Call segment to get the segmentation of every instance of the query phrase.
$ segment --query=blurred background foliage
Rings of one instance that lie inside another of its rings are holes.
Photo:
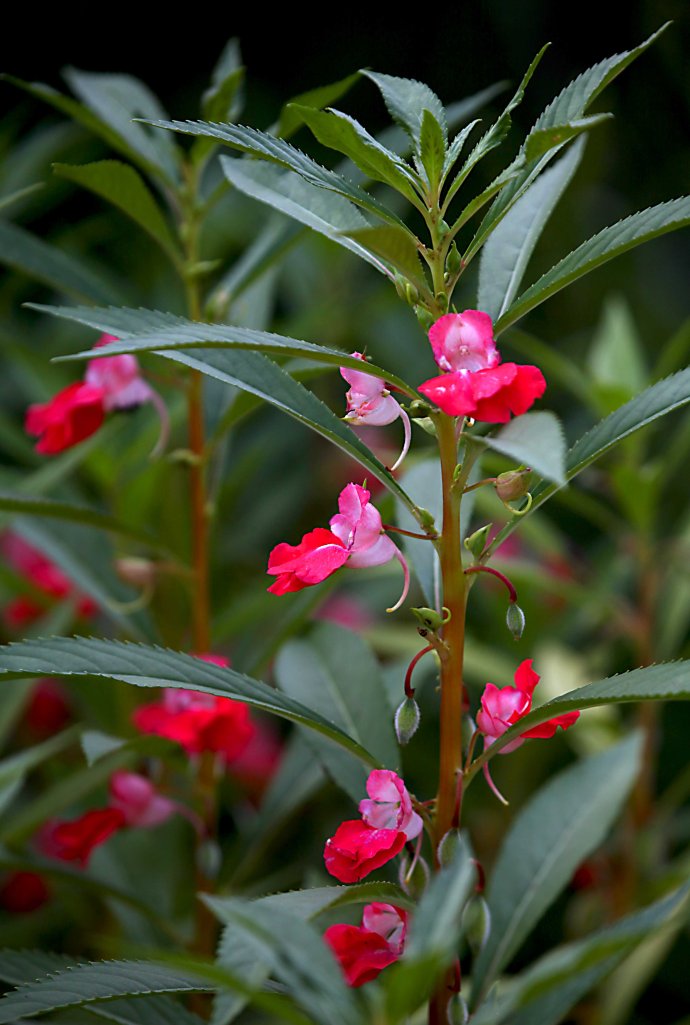
[[[603,226],[639,209],[690,191],[690,20],[684,0],[648,0],[627,5],[623,19],[600,22],[600,4],[567,8],[541,0],[495,0],[444,12],[436,27],[409,21],[391,6],[356,13],[326,12],[309,24],[292,10],[258,19],[255,13],[195,9],[182,19],[123,4],[103,16],[87,4],[43,12],[40,33],[31,32],[31,11],[18,11],[20,29],[3,54],[3,70],[62,89],[61,67],[130,73],[147,83],[174,118],[194,117],[211,68],[227,38],[238,35],[247,72],[244,122],[266,129],[289,98],[365,67],[424,80],[449,104],[503,78],[515,83],[545,40],[553,44],[514,117],[514,148],[551,97],[577,73],[604,56],[636,45],[670,17],[676,24],[610,87],[596,108],[614,111],[615,119],[592,132],[581,167],[536,250],[528,281]],[[505,596],[490,584],[473,589],[467,675],[474,702],[486,680],[505,686],[522,658],[534,657],[545,697],[650,661],[690,656],[690,522],[687,469],[690,435],[687,413],[679,413],[623,445],[532,518],[499,554],[496,564],[511,575],[527,615],[527,631],[517,645],[504,628]],[[206,390],[209,433],[222,426],[214,462],[214,649],[231,655],[235,668],[270,678],[280,642],[304,630],[314,610],[357,626],[378,653],[393,709],[401,696],[403,669],[420,644],[409,616],[380,617],[398,582],[387,569],[284,598],[278,606],[265,592],[264,564],[270,547],[328,519],[341,486],[361,475],[353,463],[292,421],[210,384]],[[157,430],[147,407],[119,418],[81,446],[50,460],[37,456],[22,429],[24,410],[77,378],[77,364],[50,364],[50,357],[92,345],[95,334],[23,309],[21,303],[83,300],[25,272],[6,246],[0,258],[9,267],[0,284],[0,439],[0,489],[86,502],[149,532],[182,563],[188,558],[185,467],[175,459],[148,460]],[[548,404],[562,417],[569,442],[641,388],[688,363],[690,233],[666,236],[615,261],[538,308],[501,341],[505,357],[542,365],[549,383]],[[4,83],[0,127],[0,200],[29,185],[41,185],[0,210],[4,217],[90,266],[96,287],[112,302],[185,313],[184,295],[153,242],[103,201],[50,172],[52,162],[79,164],[113,155],[96,137]],[[230,306],[227,320],[368,354],[416,383],[434,371],[430,352],[413,314],[368,267],[323,239],[305,235]],[[520,964],[561,937],[589,931],[627,903],[651,900],[661,877],[687,864],[690,821],[687,745],[690,709],[677,703],[645,723],[654,759],[617,834],[536,930]],[[263,812],[241,781],[226,782],[222,881],[257,892],[322,881],[320,845],[351,806],[312,764],[301,793],[274,788]],[[95,576],[106,595],[98,621],[78,631],[145,636],[177,649],[188,648],[189,608],[183,573],[167,571],[151,602],[130,617],[126,605],[137,593],[115,577],[112,556],[151,556],[148,546],[115,536],[109,553],[97,531],[33,517],[12,523],[64,565],[87,592]],[[661,1025],[678,1021],[690,1004],[687,936],[644,954],[635,974],[617,978],[620,1004],[603,1012],[580,1009],[578,1023]],[[516,808],[573,754],[597,751],[628,728],[636,712],[590,712],[575,731],[549,745],[530,744],[494,767],[495,780]],[[118,927],[106,930],[82,884],[62,880],[57,900],[23,920],[0,925],[1,941],[109,954]],[[202,258],[236,265],[268,220],[265,208],[229,192],[203,227]],[[434,672],[424,664],[418,669],[423,727],[405,754],[405,779],[419,795],[433,793],[436,773]],[[117,737],[134,735],[128,718],[139,698],[126,687],[76,687],[69,690],[76,716]],[[479,782],[468,794],[468,822],[478,854],[490,863],[507,822]],[[94,856],[95,876],[129,886],[128,867],[138,862],[137,840],[130,833]],[[172,450],[186,443],[173,363],[143,358],[148,378],[166,397],[173,420]],[[362,79],[336,104],[378,131],[388,122],[373,85]],[[40,767],[16,814],[83,764],[75,752],[60,764]],[[128,943],[166,942],[135,908],[110,902]],[[28,737],[19,694],[0,721],[8,751]],[[172,858],[158,892],[181,893],[170,918],[183,920],[192,892],[174,877],[182,862]],[[59,603],[30,628],[38,634],[72,632],[76,623]],[[308,381],[336,412],[343,409],[344,382],[322,372]],[[476,525],[505,520],[500,504],[482,493],[475,506]],[[397,425],[366,439],[384,458],[399,445]],[[5,605],[25,584],[5,565],[0,572],[0,599]],[[168,824],[165,841],[183,853],[190,840],[180,822]],[[457,298],[458,309],[474,304],[471,276]],[[292,141],[327,160],[303,130]],[[290,808],[307,808],[296,826],[282,822]],[[394,516],[391,499],[379,496],[385,523]],[[488,473],[508,465],[495,454],[484,462]],[[415,454],[432,441],[416,430]],[[656,981],[636,1003],[639,991],[656,972]],[[87,803],[100,784],[79,792]]]

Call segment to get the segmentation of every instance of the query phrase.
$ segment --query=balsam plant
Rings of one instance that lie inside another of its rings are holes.
[[[638,730],[548,779],[517,814],[488,873],[464,815],[465,799],[507,803],[519,781],[496,784],[490,766],[530,740],[577,734],[586,708],[690,697],[690,667],[683,661],[654,664],[653,605],[658,589],[650,530],[664,474],[630,502],[645,461],[635,432],[690,402],[690,370],[637,384],[620,405],[573,373],[604,417],[568,449],[549,401],[549,369],[504,359],[497,338],[555,293],[626,250],[690,222],[690,197],[667,201],[599,231],[521,292],[521,284],[538,239],[583,156],[584,135],[609,117],[586,112],[609,83],[652,44],[658,33],[636,49],[602,61],[575,79],[548,105],[503,171],[471,193],[485,157],[507,142],[512,117],[544,52],[538,54],[498,119],[486,129],[470,117],[498,93],[491,88],[449,109],[422,83],[367,71],[398,128],[380,137],[332,106],[353,82],[346,80],[291,101],[269,132],[236,125],[243,72],[235,43],[222,55],[198,121],[170,121],[145,88],[127,77],[69,73],[78,101],[35,84],[17,83],[98,134],[119,157],[55,170],[123,211],[156,242],[185,296],[185,314],[108,304],[108,287],[16,225],[0,228],[16,253],[10,261],[66,294],[80,293],[91,305],[31,305],[103,336],[98,344],[64,358],[89,361],[84,376],[29,411],[26,426],[44,456],[98,449],[106,413],[163,403],[135,357],[162,357],[174,438],[184,420],[188,444],[170,452],[165,465],[188,476],[177,498],[189,535],[189,563],[132,520],[26,488],[0,496],[0,509],[24,516],[5,539],[7,559],[28,593],[11,622],[18,629],[37,620],[51,599],[70,600],[82,619],[94,613],[84,598],[100,603],[121,637],[60,636],[20,641],[0,649],[0,670],[7,681],[38,677],[163,689],[163,695],[129,710],[130,739],[100,729],[81,733],[89,767],[70,774],[33,805],[20,800],[26,774],[74,743],[74,730],[66,729],[0,764],[3,863],[24,875],[4,901],[38,907],[45,900],[34,870],[91,885],[79,867],[112,848],[112,872],[129,837],[144,836],[136,855],[161,864],[162,886],[175,887],[152,829],[179,829],[171,860],[200,898],[172,915],[113,883],[93,880],[94,892],[146,919],[154,956],[87,962],[39,951],[4,954],[2,977],[20,986],[0,1000],[0,1022],[71,1009],[128,1022],[253,1020],[390,1025],[404,1021],[556,1024],[648,938],[676,934],[688,913],[687,855],[660,871],[654,900],[636,910],[638,862],[628,851],[625,883],[612,920],[508,975],[507,970],[549,908],[608,835],[632,794],[649,790],[656,723],[645,704]],[[214,545],[232,528],[217,516],[218,482],[228,470],[219,437],[253,409],[259,398],[348,454],[362,472],[339,490],[337,514],[304,534],[281,521],[282,540],[266,553],[271,605],[261,604],[256,645],[286,594],[307,592],[278,633],[297,634],[321,585],[349,567],[363,573],[396,560],[403,569],[402,595],[386,611],[403,619],[411,567],[419,603],[405,622],[411,656],[388,688],[370,649],[350,632],[322,624],[309,638],[265,645],[253,664],[275,660],[269,683],[238,671],[217,653],[211,596]],[[534,657],[499,659],[499,687],[466,654],[466,622],[485,582],[498,582],[507,599],[490,631],[534,642],[503,544],[574,478],[618,445],[625,454],[611,476],[644,553],[639,667],[532,704],[539,677]],[[439,374],[420,382],[367,356],[233,322],[238,296],[281,259],[304,227],[363,259],[384,277],[429,340]],[[236,772],[261,733],[252,709],[296,725],[282,761],[263,796],[257,820],[286,819],[329,776],[359,808],[323,836],[323,869],[342,883],[267,894],[242,888],[247,856],[228,872],[223,863],[222,774]],[[118,560],[122,577],[142,590],[139,602],[112,604],[93,565],[31,525],[36,519],[114,532],[147,553]],[[231,189],[275,211],[254,243],[228,270],[204,251],[203,239]],[[394,474],[352,428],[398,425],[405,436]],[[303,383],[315,369],[339,369],[349,387],[334,411]],[[417,758],[438,757],[435,790],[416,795],[400,774],[404,746],[408,781]],[[434,701],[416,699],[423,664],[433,660],[439,672],[437,740],[425,727]],[[327,169],[286,140],[300,127],[348,163]],[[188,616],[166,621],[164,591],[174,579],[186,587]],[[77,805],[108,784],[107,805],[55,821],[67,803]],[[396,859],[398,882],[361,882]],[[624,815],[640,833],[651,815],[633,802]],[[360,925],[337,921],[349,904],[363,905]],[[40,855],[25,853],[25,842],[35,832]],[[232,390],[232,403],[219,409],[222,389]],[[372,497],[375,481],[393,498]],[[193,995],[186,1007],[169,994]],[[242,156],[218,155],[223,144]]]

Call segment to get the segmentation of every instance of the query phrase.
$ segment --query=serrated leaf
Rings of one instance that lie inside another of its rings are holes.
[[[337,110],[324,111],[295,104],[290,105],[307,125],[320,143],[347,156],[369,179],[386,183],[409,198],[415,196],[412,186],[415,177],[410,169],[398,155],[383,146],[355,119]]]
[[[455,136],[450,145],[446,154],[443,171],[443,181],[457,161],[469,136],[475,127],[481,122],[478,118],[467,125]]]
[[[169,687],[196,690],[222,697],[230,697],[267,712],[314,729],[355,753],[374,768],[377,760],[338,728],[284,695],[263,683],[229,669],[217,667],[188,655],[161,648],[90,638],[58,638],[16,643],[0,648],[0,671],[7,679],[46,675],[69,678],[73,677],[108,678],[143,687]]]
[[[399,756],[388,704],[377,662],[369,648],[356,634],[331,624],[321,623],[311,634],[308,640],[293,640],[282,648],[276,660],[275,672],[279,687],[291,697],[340,727],[374,755],[382,765],[390,769],[397,767]],[[365,796],[366,772],[352,758],[315,738],[309,738],[333,781],[347,791],[356,803]]]
[[[360,72],[356,72],[335,82],[320,86],[294,96],[283,106],[275,133],[282,138],[286,138],[294,133],[304,122],[302,115],[303,109],[319,110],[332,104],[342,97],[359,80]]]
[[[582,997],[617,966],[630,950],[656,930],[673,920],[688,902],[688,886],[633,914],[583,940],[564,945],[547,954],[526,971],[513,979],[495,999],[490,999],[473,1015],[472,1020],[477,1025],[543,1025],[556,1025]]]
[[[163,119],[168,116],[158,100],[144,83],[129,75],[85,72],[70,67],[65,72],[65,78],[75,94],[133,150],[150,165],[154,166],[169,182],[176,183],[180,176],[180,151],[172,138],[163,133],[149,131],[134,120],[138,118]]]
[[[419,145],[420,160],[426,172],[431,188],[435,189],[440,182],[445,161],[447,148],[446,137],[440,124],[429,110],[424,109],[422,117]]]
[[[584,139],[575,144],[557,164],[543,173],[524,193],[490,235],[482,250],[479,272],[477,307],[487,312],[495,322],[512,302],[519,286],[532,253],[544,227],[561,196],[570,182],[580,162],[584,148]]]
[[[591,128],[611,119],[613,115],[609,113],[602,113],[593,116],[577,119],[570,122],[534,131],[527,137],[524,149],[526,159],[528,163],[537,159],[554,148],[559,147],[587,131]]]
[[[359,243],[365,248],[378,256],[421,290],[428,290],[428,286],[415,242],[408,232],[391,225],[361,228],[346,233],[348,237]]]
[[[496,336],[527,313],[560,290],[591,271],[619,255],[643,243],[668,232],[690,224],[690,197],[681,197],[634,214],[619,222],[604,229],[577,248],[547,272],[512,304],[499,319],[494,327]]]
[[[73,1007],[110,999],[114,997],[162,993],[206,991],[215,988],[203,981],[197,980],[190,974],[186,976],[182,972],[141,961],[112,961],[88,964],[77,964],[32,983],[28,984],[0,999],[0,1023],[6,1023],[65,1007]]]
[[[364,69],[361,73],[375,83],[380,91],[390,115],[411,135],[416,151],[419,149],[423,113],[426,109],[434,116],[442,131],[444,138],[447,138],[447,120],[445,108],[436,94],[426,85],[418,81],[374,72]]]
[[[53,171],[59,176],[79,184],[102,197],[125,213],[153,238],[177,265],[180,260],[180,252],[178,244],[153,195],[137,171],[131,166],[115,160],[105,160],[83,165],[53,164]]]
[[[542,478],[553,481],[560,486],[566,486],[566,444],[561,423],[553,413],[546,411],[530,412],[515,418],[499,430],[497,434],[485,436],[483,440],[488,446],[535,470]]]
[[[0,262],[60,292],[76,298],[103,304],[118,301],[119,296],[80,258],[38,238],[21,227],[4,220],[0,220]]]
[[[614,747],[569,768],[542,787],[517,816],[501,848],[486,894],[492,923],[490,935],[475,964],[473,972],[473,1003],[475,1007],[539,920],[570,880],[575,869],[605,838],[636,779],[642,750],[641,736],[635,734]]]

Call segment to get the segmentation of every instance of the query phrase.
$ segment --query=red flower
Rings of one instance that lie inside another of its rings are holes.
[[[333,837],[327,840],[324,851],[324,859],[328,872],[345,884],[358,881],[396,856],[402,850],[407,838],[404,832],[394,829],[377,829],[360,820],[348,820],[340,824]]]
[[[93,850],[126,824],[125,816],[120,809],[109,807],[102,809],[91,810],[73,821],[55,821],[47,824],[39,837],[39,845],[43,852],[49,856],[66,861],[75,861],[83,867],[87,865]]]
[[[329,927],[324,934],[324,939],[331,948],[343,971],[349,986],[357,987],[377,977],[384,968],[398,960],[404,949],[407,925],[407,913],[402,909],[383,903],[374,903],[365,907],[361,927],[339,924]]]
[[[9,912],[15,914],[22,914],[31,912],[39,908],[50,899],[50,890],[42,876],[36,873],[27,871],[16,871],[7,876],[0,886],[0,905]]]
[[[268,573],[277,576],[276,581],[268,587],[269,592],[280,595],[296,591],[321,582],[346,563],[349,557],[349,552],[345,544],[329,530],[322,528],[316,528],[303,536],[299,545],[293,547],[287,543],[281,543],[274,547],[269,556]]]
[[[70,598],[75,601],[77,614],[84,619],[96,614],[97,606],[89,596],[79,594],[65,574],[41,552],[34,548],[19,535],[10,531],[3,534],[0,540],[0,549],[10,565],[30,582],[35,589],[54,599]],[[33,622],[43,614],[45,606],[29,595],[21,595],[9,603],[3,611],[3,618],[10,629],[19,629]]]
[[[63,389],[47,403],[29,406],[25,420],[25,428],[28,434],[40,436],[35,451],[45,455],[56,454],[81,442],[96,432],[103,423],[105,412],[103,388],[77,382]]]
[[[425,382],[417,389],[429,398],[444,412],[452,416],[469,416],[479,421],[491,423],[507,423],[512,415],[520,415],[526,412],[545,391],[546,383],[541,371],[535,366],[504,363],[495,367],[474,372],[465,370],[441,375]]]

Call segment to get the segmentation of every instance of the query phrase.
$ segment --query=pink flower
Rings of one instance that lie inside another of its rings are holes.
[[[108,839],[112,834],[126,825],[125,816],[120,809],[110,807],[90,811],[76,819],[63,821],[59,820],[47,823],[39,837],[39,845],[42,851],[49,856],[66,861],[74,861],[85,868],[94,849]]]
[[[325,864],[329,873],[342,882],[349,883],[357,882],[373,871],[389,861],[399,853],[407,840],[405,832],[394,829],[377,829],[360,820],[348,820],[341,823],[333,837],[327,840],[324,851]]]
[[[429,336],[436,361],[444,373],[423,383],[418,389],[447,414],[453,416],[468,416],[483,422],[494,423],[507,423],[512,415],[522,415],[545,392],[546,382],[541,372],[536,366],[502,363],[494,342],[490,317],[481,311],[468,310],[460,314],[449,314],[439,319],[430,329]]]
[[[34,588],[53,599],[71,598],[75,603],[77,614],[84,619],[96,614],[97,606],[90,597],[79,594],[64,573],[42,553],[34,548],[19,535],[11,532],[5,532],[0,539],[0,550],[10,565],[30,582]],[[34,621],[44,613],[45,605],[29,595],[21,595],[9,603],[4,610],[3,616],[7,625],[13,629],[18,629]]]
[[[364,426],[382,426],[390,424],[400,417],[404,427],[404,447],[390,471],[396,470],[408,452],[411,439],[411,430],[409,417],[387,388],[383,379],[348,368],[341,367],[339,371],[350,387],[346,395],[347,409],[345,419],[353,425]],[[366,356],[355,351],[352,356],[366,362]]]
[[[40,437],[35,450],[44,455],[54,455],[79,443],[95,433],[103,423],[105,412],[103,389],[88,384],[74,383],[60,391],[48,403],[31,405],[28,409],[25,420],[26,433]]]
[[[417,837],[423,828],[423,824],[419,815],[413,811],[411,799],[403,781],[393,772],[388,770],[373,770],[368,777],[366,787],[369,798],[360,801],[359,810],[364,822],[377,829],[390,829],[399,830],[405,833],[407,841]]]
[[[152,783],[144,776],[123,770],[113,772],[109,782],[110,807],[121,810],[127,827],[151,827],[161,824],[177,812],[178,808],[176,803],[158,793]]]
[[[154,392],[140,374],[139,365],[135,356],[131,354],[123,354],[95,359],[88,361],[84,379],[86,385],[101,389],[103,396],[103,404],[106,412],[130,409],[153,399]],[[104,333],[94,347],[99,348],[119,340],[113,336]]]
[[[151,733],[165,737],[178,743],[190,754],[211,751],[222,756],[226,762],[231,762],[240,756],[255,735],[256,728],[251,720],[248,706],[239,701],[184,689],[165,688],[162,700],[144,705],[135,710],[132,719],[136,728],[145,733]],[[229,661],[221,656],[203,654],[196,657],[221,667],[227,667]]]
[[[324,934],[324,939],[333,952],[341,967],[350,986],[357,987],[377,977],[384,968],[398,960],[404,949],[407,926],[407,913],[402,909],[383,903],[373,903],[364,908],[362,923],[360,927],[338,924],[329,927]]]
[[[338,499],[339,512],[330,519],[331,531],[319,527],[305,535],[297,547],[282,542],[270,552],[267,572],[279,578],[267,589],[277,595],[300,590],[324,580],[347,562],[354,568],[377,566],[397,558],[404,570],[404,588],[400,599],[388,612],[397,609],[405,599],[409,585],[409,570],[401,552],[384,533],[380,514],[370,503],[370,492],[359,485],[350,482],[342,491]]]
[[[509,686],[498,688],[488,682],[481,698],[481,708],[477,715],[477,728],[484,736],[485,746],[489,746],[512,726],[531,711],[533,692],[540,678],[532,668],[532,659],[522,661],[515,674],[515,687]],[[527,738],[551,738],[558,728],[568,729],[578,718],[581,712],[573,711],[555,717],[540,725],[526,731],[499,751],[500,755],[515,751]]]

